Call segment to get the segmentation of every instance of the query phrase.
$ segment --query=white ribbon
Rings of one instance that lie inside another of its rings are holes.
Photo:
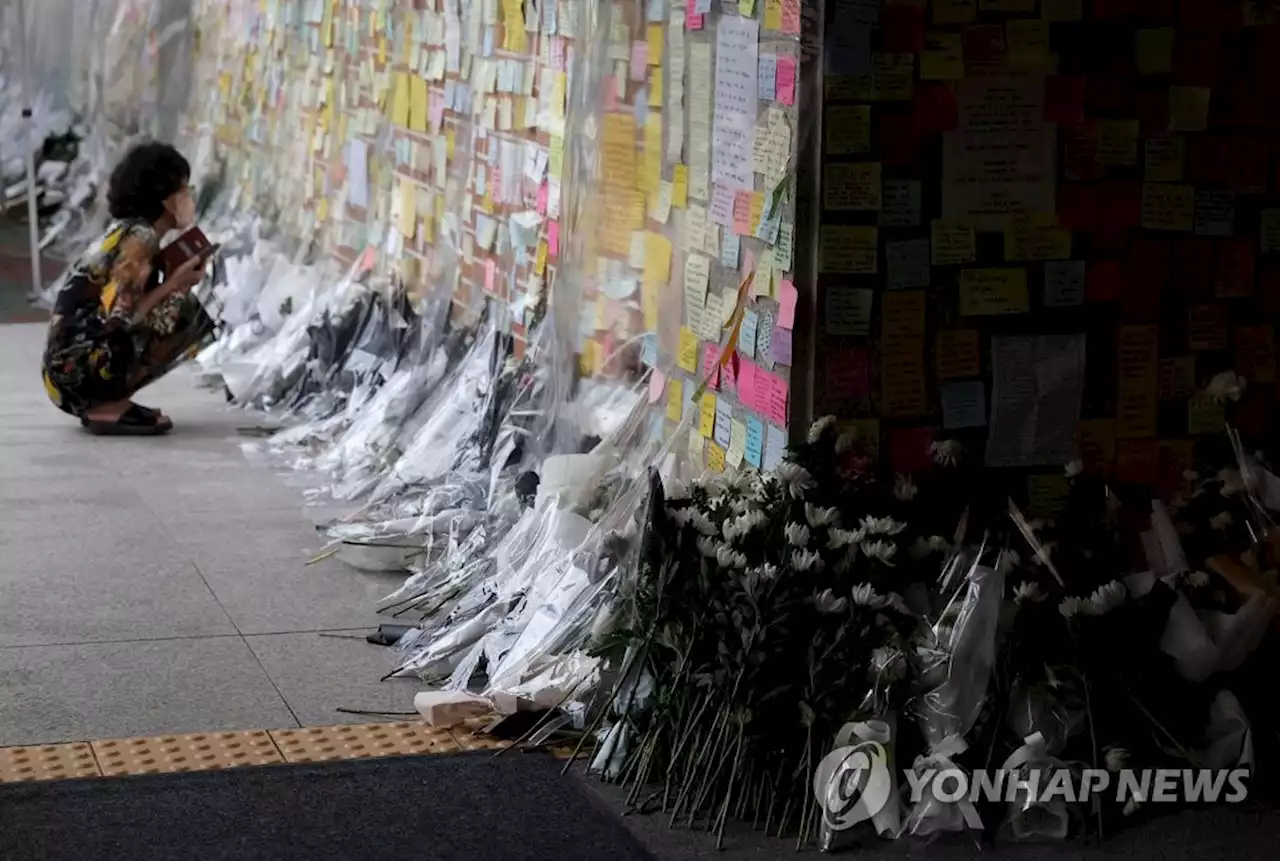
[[[1211,742],[1205,753],[1205,767],[1210,769],[1253,768],[1254,752],[1250,723],[1240,703],[1231,692],[1224,690],[1218,693],[1210,707],[1210,720],[1207,734]]]
[[[1058,798],[1042,803],[1031,796],[1023,801],[1010,802],[1009,824],[1016,840],[1034,837],[1046,837],[1054,839],[1063,839],[1067,836],[1069,821],[1065,799]],[[1039,731],[1024,737],[1024,743],[1005,760],[1002,770],[1007,781],[1011,772],[1033,763],[1050,768],[1064,768],[1064,763],[1049,755],[1044,737]]]
[[[910,815],[907,827],[917,836],[925,836],[937,832],[957,832],[965,829],[982,830],[984,826],[973,802],[967,796],[955,802],[942,802],[928,790],[920,799]],[[934,770],[938,772],[964,771],[951,759],[967,750],[967,744],[961,736],[952,735],[945,738],[931,749],[930,754],[918,756],[913,765],[913,772],[919,773]]]
[[[1179,573],[1188,570],[1188,563],[1175,526],[1163,502],[1156,500],[1151,503],[1151,525],[1159,544],[1161,554],[1166,569],[1164,573]]]
[[[835,748],[855,745],[859,742],[876,742],[884,748],[888,760],[886,764],[891,778],[891,791],[887,802],[870,819],[879,836],[895,838],[901,833],[901,810],[896,771],[896,763],[893,753],[893,743],[894,731],[890,722],[878,720],[867,721],[846,723],[837,734],[835,741]]]

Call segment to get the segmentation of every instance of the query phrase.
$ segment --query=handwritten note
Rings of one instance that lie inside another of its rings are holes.
[[[1056,215],[1050,214],[1042,215],[1031,215],[1011,216],[1006,224],[1005,235],[1005,259],[1010,262],[1021,261],[1061,260],[1071,257],[1072,236],[1068,231],[1059,228]]]
[[[747,426],[745,422],[738,420],[732,420],[730,435],[730,442],[726,451],[726,462],[732,468],[738,469],[743,462],[746,453],[747,437]]]
[[[1023,313],[1029,311],[1029,301],[1025,269],[1004,268],[1000,269],[966,269],[961,272],[959,283],[960,307],[962,316],[979,316]]]
[[[879,211],[881,202],[881,164],[877,162],[859,162],[843,164],[827,164],[824,173],[824,206],[829,211]]]
[[[921,182],[917,180],[899,179],[885,179],[882,184],[881,204],[878,222],[881,227],[918,227],[921,222]]]
[[[1274,342],[1274,332],[1271,325],[1250,325],[1237,327],[1235,334],[1236,357],[1235,366],[1237,371],[1251,383],[1273,383],[1276,379]]]
[[[939,377],[944,380],[980,376],[980,364],[979,338],[977,330],[965,330],[944,330],[938,333],[936,363]]]
[[[1265,209],[1260,212],[1260,251],[1265,254],[1280,252],[1280,209]]]
[[[683,392],[683,382],[678,379],[671,379],[668,388],[668,396],[666,414],[667,420],[679,423],[683,416],[684,397]]]
[[[992,400],[985,462],[988,467],[1013,467],[1060,466],[1074,456],[1074,440],[1084,387],[1085,335],[1037,335],[1033,336],[1000,336],[992,339]]]
[[[1169,128],[1173,131],[1203,131],[1207,129],[1211,90],[1206,87],[1184,86],[1172,86],[1169,91]]]
[[[777,61],[776,80],[776,98],[781,104],[789,106],[794,105],[795,100],[797,76],[797,64],[794,58],[786,56],[779,56]]]
[[[928,239],[914,239],[895,242],[887,242],[886,247],[887,285],[890,290],[928,287],[930,283],[930,244]]]
[[[751,166],[758,97],[758,63],[759,23],[752,19],[725,16],[716,27],[716,67],[713,123],[712,182],[737,190],[752,190],[754,182]]]
[[[838,285],[834,285],[824,290],[825,318],[825,329],[828,335],[864,337],[869,334],[874,300],[874,292],[868,289],[855,288]]]
[[[871,150],[871,105],[832,105],[827,107],[824,120],[826,144],[825,151],[828,156],[844,156],[868,154]]]
[[[1197,235],[1206,236],[1228,237],[1233,235],[1235,215],[1235,196],[1233,192],[1198,189],[1195,196],[1194,231]]]
[[[762,466],[762,462],[765,432],[763,422],[753,417],[748,417],[745,444],[745,459],[753,466],[758,468]]]
[[[982,381],[947,382],[941,386],[940,395],[943,412],[943,426],[949,430],[983,427],[987,424],[986,408],[985,385]]]
[[[677,366],[691,375],[697,372],[698,350],[698,340],[695,334],[687,327],[681,327],[680,331],[677,358]]]
[[[1043,304],[1047,307],[1062,307],[1079,305],[1084,302],[1087,270],[1085,261],[1067,260],[1047,262],[1044,267],[1044,283]]]
[[[714,439],[717,445],[726,449],[730,446],[732,435],[733,411],[731,402],[724,398],[717,398],[715,408],[715,422]]]
[[[924,50],[920,62],[920,80],[958,80],[964,78],[963,44],[961,34],[953,33],[936,32],[926,35]]]
[[[1120,326],[1118,338],[1118,363],[1119,381],[1117,393],[1117,417],[1116,436],[1121,439],[1153,437],[1157,434],[1157,422],[1159,379],[1158,327],[1151,326]]]
[[[1193,231],[1195,208],[1195,187],[1190,185],[1159,183],[1144,183],[1142,200],[1141,225],[1143,229],[1188,232]]]
[[[1168,135],[1148,138],[1145,143],[1145,154],[1144,179],[1148,182],[1179,182],[1183,180],[1185,167],[1185,137],[1181,135]]]
[[[820,241],[820,272],[830,274],[878,274],[878,229],[874,227],[829,225],[824,224],[821,228]]]
[[[967,221],[955,222],[935,220],[932,224],[932,264],[938,266],[959,265],[974,262],[976,258],[975,234],[973,224]]]

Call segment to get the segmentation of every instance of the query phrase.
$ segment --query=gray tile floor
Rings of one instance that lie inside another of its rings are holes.
[[[332,560],[309,566],[304,563],[320,546],[299,489],[242,456],[235,428],[255,420],[227,407],[218,394],[197,387],[193,375],[180,371],[143,393],[140,402],[166,409],[178,426],[171,436],[159,439],[90,438],[48,402],[38,378],[43,326],[3,324],[0,328],[0,745],[24,745],[83,739],[229,729],[270,728],[370,720],[338,713],[335,708],[408,711],[416,685],[403,681],[378,682],[394,655],[356,639],[325,637],[321,633],[354,635],[376,624],[375,603],[398,585],[399,579],[360,574]]]

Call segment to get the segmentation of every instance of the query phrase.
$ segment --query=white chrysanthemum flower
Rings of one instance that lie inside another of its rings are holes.
[[[742,493],[749,489],[751,482],[747,474],[739,472],[740,473],[725,473],[723,476],[724,485],[727,491],[731,493]]]
[[[897,551],[897,545],[887,541],[873,540],[860,543],[860,552],[870,558],[876,559],[888,566],[894,566],[893,559]]]
[[[695,485],[704,489],[710,499],[717,499],[725,495],[727,491],[727,484],[723,474],[715,474],[714,473],[705,476],[695,481]]]
[[[1220,491],[1221,495],[1225,497],[1229,497],[1244,491],[1246,487],[1243,477],[1239,470],[1229,469],[1224,469],[1218,472],[1218,479],[1222,485]]]
[[[949,467],[956,465],[963,453],[963,446],[956,440],[942,440],[931,443],[930,450],[935,462],[939,465]]]
[[[1083,473],[1083,464],[1081,460],[1077,459],[1074,459],[1066,463],[1064,470],[1067,477],[1076,477]]]
[[[816,444],[821,438],[824,432],[829,428],[835,425],[836,421],[835,417],[828,415],[817,419],[811,426],[808,433],[808,440],[809,444]]]
[[[1082,598],[1071,596],[1064,599],[1059,606],[1059,611],[1062,616],[1069,620],[1079,615],[1084,611],[1086,603]]]
[[[818,485],[808,471],[795,463],[785,461],[777,467],[777,475],[785,484],[791,497],[797,499],[802,498],[805,492],[813,489]]]
[[[905,529],[906,524],[895,520],[891,517],[877,518],[870,516],[865,516],[861,522],[861,526],[868,536],[883,535],[896,535]]]
[[[1226,530],[1235,522],[1230,512],[1224,511],[1212,517],[1209,521],[1211,527],[1216,530],[1221,531]]]
[[[1187,578],[1190,585],[1194,587],[1201,588],[1209,585],[1210,579],[1208,574],[1202,571],[1195,571],[1188,573]]]
[[[842,454],[851,449],[857,440],[857,434],[855,430],[850,430],[841,434],[837,439],[835,449],[837,453]]]
[[[670,518],[677,526],[682,527],[686,526],[690,521],[693,511],[691,508],[684,508],[668,512]]]
[[[749,511],[752,507],[752,501],[748,496],[740,495],[732,498],[730,505],[731,510],[736,514],[741,514]]]
[[[763,580],[770,582],[777,579],[779,572],[778,567],[770,563],[767,563],[752,569],[752,572],[758,576]]]
[[[1247,381],[1233,371],[1228,370],[1215,375],[1206,388],[1206,392],[1217,404],[1224,404],[1229,401],[1239,401],[1247,387]]]
[[[793,554],[792,559],[792,566],[798,571],[807,571],[812,570],[816,572],[821,572],[824,567],[824,562],[821,557],[816,551],[810,550],[802,550]]]
[[[815,528],[832,524],[837,523],[839,519],[839,511],[833,507],[820,508],[810,503],[805,503],[805,511],[806,519],[811,527]]]
[[[719,565],[724,568],[745,569],[748,561],[746,556],[739,552],[733,550],[727,546],[722,544],[717,549],[716,558]]]
[[[1128,768],[1130,755],[1126,748],[1115,746],[1111,746],[1106,749],[1104,753],[1104,760],[1106,769],[1111,772],[1119,772]]]
[[[1022,581],[1015,589],[1015,594],[1014,599],[1017,604],[1021,604],[1027,602],[1038,603],[1044,601],[1048,596],[1035,581]]]
[[[895,479],[893,493],[896,499],[904,502],[908,502],[915,498],[918,492],[918,488],[911,475],[900,474],[896,474]]]
[[[1003,550],[998,558],[997,567],[998,572],[1006,576],[1021,564],[1020,554],[1016,551],[1012,549]]]
[[[948,553],[951,548],[949,542],[941,536],[935,535],[927,538],[923,536],[917,537],[909,552],[913,559],[920,560],[936,553]]]
[[[735,519],[726,521],[724,528],[726,540],[732,541],[746,536],[767,521],[767,515],[761,510],[749,510],[742,513]]]
[[[854,545],[862,540],[864,534],[862,530],[846,530],[838,528],[831,528],[828,534],[828,549],[838,549]]]
[[[681,480],[672,478],[664,488],[665,494],[665,499],[670,502],[682,501],[688,499],[690,495],[688,484]]]
[[[787,524],[784,529],[784,532],[787,542],[793,546],[800,548],[807,548],[811,534],[809,528],[803,524],[793,522]]]
[[[718,534],[719,530],[707,514],[699,510],[692,510],[689,522],[698,532],[705,536],[713,536]]]
[[[1084,610],[1091,615],[1100,616],[1123,604],[1127,600],[1128,593],[1122,581],[1116,580],[1102,586],[1093,592],[1088,599]]]
[[[851,599],[854,604],[875,609],[879,609],[887,606],[888,600],[878,594],[871,584],[865,583],[853,587],[851,591]]]
[[[846,609],[847,601],[845,598],[837,598],[834,594],[831,589],[826,589],[812,598],[815,607],[819,612],[827,614],[833,614],[842,612]]]
[[[696,545],[700,553],[704,556],[710,558],[716,558],[719,545],[720,544],[710,537],[704,537],[697,539]]]

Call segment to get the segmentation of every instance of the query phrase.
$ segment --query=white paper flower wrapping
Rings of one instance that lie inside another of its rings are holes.
[[[1009,805],[1005,825],[1015,840],[1061,840],[1067,836],[1070,822],[1070,811],[1066,798],[1059,793],[1046,800],[1033,798],[1027,789],[1019,788]],[[1043,737],[1039,732],[1024,738],[1024,744],[1012,753],[1002,766],[1006,781],[1019,779],[1028,780],[1031,772],[1038,773],[1037,787],[1042,793],[1051,775],[1056,771],[1066,768],[1066,764],[1049,754]]]

